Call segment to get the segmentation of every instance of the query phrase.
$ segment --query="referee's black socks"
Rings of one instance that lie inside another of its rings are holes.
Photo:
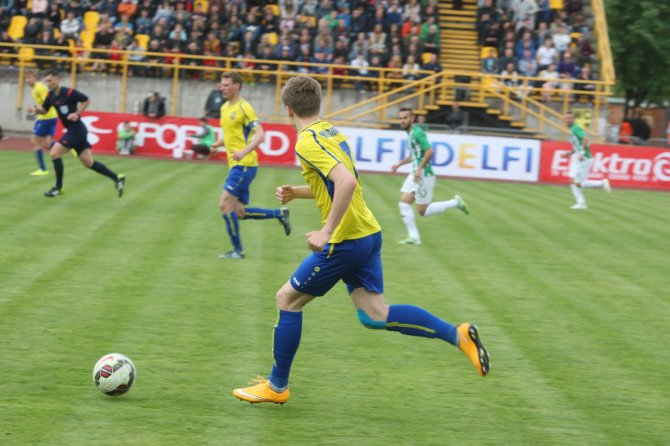
[[[111,179],[116,182],[118,179],[118,175],[106,167],[106,165],[95,160],[91,167],[91,169],[100,174],[108,177]]]

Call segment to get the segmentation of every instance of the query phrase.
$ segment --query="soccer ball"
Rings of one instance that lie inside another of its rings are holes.
[[[95,365],[93,369],[93,380],[97,389],[109,396],[116,396],[121,395],[129,391],[133,383],[136,376],[136,370],[134,364],[129,358],[122,354],[116,353],[110,353],[100,358]]]

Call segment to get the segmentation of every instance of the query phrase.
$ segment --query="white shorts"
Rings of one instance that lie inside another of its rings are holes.
[[[417,204],[430,204],[432,200],[436,177],[434,176],[422,177],[422,181],[417,184],[414,180],[415,175],[411,172],[407,177],[402,186],[400,191],[403,193],[415,193],[415,199]]]
[[[582,161],[579,161],[577,156],[573,155],[571,157],[569,171],[569,177],[573,179],[576,182],[580,184],[586,180],[588,176],[593,160],[592,158],[586,158]]]

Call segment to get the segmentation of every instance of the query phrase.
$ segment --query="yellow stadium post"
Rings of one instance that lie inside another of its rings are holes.
[[[25,69],[24,65],[24,61],[19,57],[19,68],[18,89],[17,108],[17,112],[20,116],[23,106],[23,98]]]
[[[128,74],[128,54],[124,53],[122,57],[122,67],[121,90],[121,102],[120,109],[121,113],[125,113],[126,111],[127,82]]]
[[[332,108],[332,104],[333,82],[333,71],[332,67],[329,67],[328,70],[327,84],[326,93],[326,114],[329,114]]]
[[[180,66],[181,61],[178,59],[173,72],[172,98],[171,111],[171,115],[176,117],[177,113],[178,88],[179,84],[179,75],[181,64]]]
[[[565,82],[561,84],[561,88],[563,91],[563,115],[565,115],[568,111],[570,107],[570,103],[569,102],[570,96],[569,91],[571,90],[570,86],[566,83]]]
[[[275,92],[275,115],[279,115],[281,111],[280,109],[281,97],[281,86],[282,80],[281,71],[278,65],[275,78],[276,79]]]
[[[598,135],[598,124],[600,113],[600,98],[603,96],[600,96],[600,88],[604,90],[608,87],[604,84],[597,84],[594,93],[596,94],[590,98],[593,100],[593,117],[594,115],[593,124],[593,131]]]

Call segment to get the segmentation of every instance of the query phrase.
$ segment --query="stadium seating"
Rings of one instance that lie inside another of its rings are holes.
[[[33,68],[37,66],[34,61],[35,52],[33,48],[22,47],[19,51],[19,59],[24,65],[24,66]]]
[[[133,37],[137,40],[139,45],[146,50],[147,49],[148,49],[150,38],[150,36],[146,34],[137,34]]]
[[[27,22],[27,18],[21,15],[17,15],[12,17],[9,28],[8,33],[10,37],[16,41],[20,40],[24,35]]]
[[[482,47],[480,51],[480,55],[481,59],[483,59],[489,56],[490,51],[494,51],[494,57],[498,57],[498,52],[497,48],[493,47]]]
[[[83,25],[84,23],[84,29],[91,32],[96,33],[97,29],[100,18],[99,13],[95,11],[87,11],[84,16]]]
[[[81,40],[83,43],[84,48],[88,49],[92,49],[95,38],[95,32],[94,32],[87,30],[83,30],[85,31],[81,31],[79,36]]]
[[[276,4],[268,4],[270,5],[266,5],[266,11],[269,10],[271,10],[273,15],[277,17],[278,16],[280,15],[280,9],[278,5]]]
[[[194,5],[200,5],[202,11],[206,13],[208,11],[209,1],[207,0],[196,0],[194,3]]]

